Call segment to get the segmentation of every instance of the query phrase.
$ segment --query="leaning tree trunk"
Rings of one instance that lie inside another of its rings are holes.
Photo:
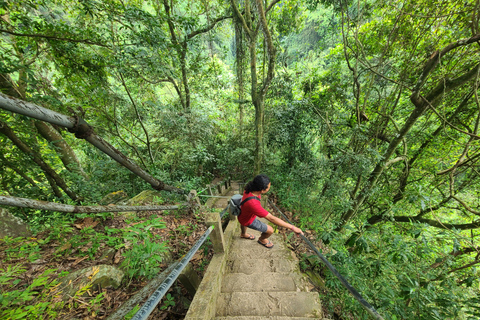
[[[43,173],[45,177],[50,185],[50,186],[53,191],[53,192],[57,198],[63,198],[63,195],[60,189],[57,185],[55,181],[48,173],[44,171]]]
[[[264,105],[266,94],[273,79],[274,73],[276,54],[276,48],[274,47],[266,17],[266,11],[262,0],[254,0],[255,14],[252,10],[249,0],[244,0],[244,14],[239,10],[238,5],[235,0],[231,0],[231,4],[238,19],[242,22],[242,26],[248,40],[249,53],[250,59],[251,83],[251,96],[255,109],[256,138],[255,139],[256,146],[255,151],[254,170],[254,174],[260,174],[261,168],[264,158],[264,143],[263,139],[264,133]],[[267,65],[267,75],[259,84],[257,74],[256,45],[260,29],[262,33],[267,46],[267,60],[263,63]],[[271,9],[271,4],[268,9]]]
[[[39,190],[39,191],[43,193],[43,192],[39,186],[37,185],[35,181],[19,168],[12,163],[8,160],[1,154],[0,155],[0,162],[4,167],[8,167],[16,173],[22,178],[29,183],[35,188]]]
[[[21,88],[18,87],[13,84],[13,80],[11,78],[9,74],[0,74],[0,91],[8,95],[13,96],[19,98],[23,97],[22,96]]]
[[[57,154],[67,170],[71,172],[77,173],[81,175],[86,178],[88,177],[83,170],[79,161],[75,153],[68,143],[64,139],[60,133],[54,128],[42,121],[34,121],[34,123],[37,130],[40,135],[48,141],[54,145]]]
[[[178,210],[183,206],[188,205],[188,203],[184,203],[180,205],[165,206],[161,205],[128,206],[120,205],[89,206],[79,206],[43,201],[29,199],[10,196],[4,196],[0,195],[0,205],[35,209],[42,210],[46,210],[70,213],[89,213],[112,212],[144,211]]]
[[[76,194],[70,189],[62,178],[42,159],[41,155],[36,152],[26,145],[13,131],[6,123],[0,121],[0,133],[4,134],[7,138],[11,140],[20,150],[32,158],[32,159],[43,171],[47,175],[54,180],[55,184],[59,186],[71,199],[75,201],[79,200]]]
[[[417,121],[429,107],[435,108],[441,102],[441,98],[447,93],[455,89],[476,78],[480,70],[480,64],[478,64],[462,75],[454,79],[447,78],[441,79],[437,82],[437,86],[433,88],[426,95],[421,95],[421,91],[430,74],[440,62],[442,57],[452,50],[461,46],[472,44],[480,40],[480,34],[468,39],[462,39],[447,46],[441,51],[436,51],[430,58],[425,65],[422,73],[410,97],[411,102],[414,106],[413,110],[403,126],[395,138],[390,143],[382,158],[371,173],[369,178],[365,186],[356,198],[352,207],[342,216],[340,225],[335,230],[340,231],[352,217],[356,214],[360,207],[369,196],[370,191],[376,186],[378,180],[385,169],[387,163],[397,147]]]

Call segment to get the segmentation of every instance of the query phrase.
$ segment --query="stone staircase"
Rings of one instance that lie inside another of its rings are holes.
[[[243,239],[238,236],[234,238],[226,264],[226,269],[222,281],[220,294],[217,299],[216,314],[216,320],[278,319],[302,319],[323,318],[318,293],[314,292],[308,292],[308,283],[305,277],[299,270],[298,261],[292,251],[287,248],[280,235],[275,234],[270,238],[274,245],[273,249],[268,249],[258,244],[256,240],[260,235],[258,231],[248,230],[248,232],[255,235],[255,240]]]
[[[308,279],[300,272],[297,258],[293,252],[287,248],[285,243],[279,234],[275,234],[269,239],[275,244],[272,249],[265,248],[256,242],[261,233],[248,229],[248,233],[255,235],[256,239],[252,240],[240,238],[239,222],[235,220],[230,221],[224,233],[225,241],[225,252],[214,255],[185,318],[187,320],[282,320],[291,319],[295,320],[322,319],[322,310],[318,293],[309,291]],[[232,195],[238,192],[238,186],[233,180],[230,190],[226,190],[225,194]],[[227,203],[226,199],[219,199],[212,207],[225,208]]]

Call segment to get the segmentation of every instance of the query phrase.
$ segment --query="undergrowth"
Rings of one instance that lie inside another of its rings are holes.
[[[203,232],[196,221],[201,218],[199,214],[185,216],[185,212],[172,211],[163,213],[162,217],[153,214],[147,217],[140,217],[133,215],[116,216],[111,214],[84,214],[73,217],[64,216],[44,221],[45,229],[37,228],[35,236],[14,238],[6,237],[0,240],[0,319],[56,319],[68,314],[80,314],[85,318],[102,318],[108,314],[108,303],[112,300],[110,295],[113,289],[99,291],[89,286],[82,287],[72,296],[64,297],[58,289],[62,279],[74,270],[102,263],[115,265],[125,272],[122,294],[128,299],[125,288],[130,291],[129,286],[144,283],[159,273],[169,262],[165,261],[166,257],[175,259],[189,249],[189,241],[194,241]],[[210,249],[207,242],[202,247],[197,256],[197,269],[200,273],[205,268],[207,260],[202,258],[209,254]],[[162,305],[163,310],[175,307],[175,300],[170,293]]]

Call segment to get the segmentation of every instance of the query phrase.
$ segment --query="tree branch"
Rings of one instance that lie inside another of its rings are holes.
[[[478,255],[480,248],[478,247],[469,247],[467,248],[463,248],[457,251],[453,251],[448,255],[455,257],[466,254],[476,252]],[[444,263],[447,259],[447,257],[441,260],[443,261],[437,262],[435,263],[430,266],[431,269],[437,268]]]
[[[150,140],[148,132],[142,121],[136,104],[132,96],[131,95],[129,90],[124,80],[123,76],[121,72],[119,72],[120,77],[123,85],[128,95],[133,106],[137,117],[145,134],[147,142],[146,145],[149,152],[150,158],[152,162],[152,165],[154,162],[154,158],[152,153],[151,148]]]
[[[256,0],[257,8],[259,16],[259,20],[263,31],[264,37],[267,43],[268,61],[267,77],[266,78],[261,89],[261,95],[264,95],[268,88],[274,76],[276,49],[273,43],[272,39],[267,23],[264,9],[262,0]],[[273,1],[272,5],[277,2]]]
[[[241,12],[240,12],[236,3],[235,0],[231,0],[231,3],[233,7],[236,14],[242,23],[243,27],[245,30],[250,39],[252,39],[252,32],[248,26],[246,21],[244,17]]]
[[[81,43],[109,48],[109,46],[104,44],[85,39],[75,39],[52,36],[40,34],[24,34],[11,31],[3,29],[0,29],[0,33],[1,32],[17,36],[35,38],[40,38],[54,40],[61,41],[65,41],[77,43]]]
[[[265,13],[267,13],[272,9],[274,5],[283,0],[275,0],[269,5],[268,6],[265,11]]]
[[[207,27],[195,31],[187,35],[187,39],[190,39],[194,37],[199,34],[208,32],[209,31],[215,27],[217,23],[227,19],[230,19],[234,17],[232,16],[223,16],[216,19],[208,26],[205,26]]]
[[[443,56],[452,50],[458,47],[463,46],[480,41],[480,33],[470,38],[459,40],[448,45],[441,51],[437,51],[432,54],[429,59],[425,65],[422,75],[417,82],[414,88],[414,91],[412,96],[414,99],[418,99],[419,93],[421,89],[425,83],[428,76],[438,64]]]
[[[477,220],[472,223],[464,224],[459,224],[443,223],[436,220],[421,218],[416,217],[412,216],[397,216],[391,218],[397,222],[405,222],[409,223],[412,222],[416,222],[425,223],[433,227],[437,228],[450,230],[452,229],[467,230],[480,228],[480,220]]]
[[[480,64],[478,64],[464,74],[454,79],[450,79],[446,78],[439,82],[437,86],[431,90],[429,94],[424,97],[422,95],[421,99],[423,104],[428,103],[426,104],[435,105],[436,101],[442,97],[446,93],[464,84],[474,78],[478,73],[480,66]],[[415,92],[411,97],[411,99],[414,99]],[[417,94],[417,99],[419,96]],[[418,105],[414,103],[416,106]]]
[[[466,210],[478,216],[480,216],[480,212],[478,211],[476,211],[469,207],[467,203],[466,203],[462,200],[456,196],[455,195],[451,195],[451,197],[461,204]]]
[[[401,155],[403,156],[400,156],[396,158],[390,160],[386,162],[385,167],[387,167],[392,164],[400,161],[408,159],[406,158],[408,157]]]

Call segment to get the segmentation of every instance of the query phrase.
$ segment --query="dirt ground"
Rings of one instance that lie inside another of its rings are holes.
[[[62,238],[43,244],[52,231],[46,230],[30,238],[27,238],[13,244],[0,240],[0,269],[5,270],[9,266],[22,264],[26,271],[20,278],[11,280],[11,286],[3,286],[2,290],[17,290],[30,284],[46,270],[52,269],[56,270],[50,276],[51,281],[59,276],[67,272],[71,273],[77,270],[101,264],[107,264],[119,267],[124,259],[122,255],[128,246],[112,252],[112,248],[105,243],[100,243],[97,249],[91,247],[94,241],[88,242],[81,246],[73,248],[69,240],[91,226],[96,233],[103,233],[106,227],[111,228],[124,229],[138,222],[134,222],[122,215],[116,215],[105,220],[88,217],[75,221],[71,227],[72,231]],[[177,260],[189,250],[206,229],[200,213],[193,214],[189,213],[142,212],[136,215],[152,218],[159,217],[165,224],[166,228],[152,228],[151,232],[157,237],[156,241],[166,243],[171,256],[170,262],[161,262],[160,267],[160,272],[167,268],[169,263]],[[102,292],[89,290],[85,296],[73,298],[65,303],[57,318],[66,319],[104,319],[147,284],[149,280],[143,277],[129,281],[118,289],[108,288],[101,290],[104,294],[100,305],[92,306],[90,302]],[[167,293],[171,298],[172,303],[166,304],[160,303],[150,317],[150,319],[183,319],[193,298],[177,280]],[[212,248],[204,244],[193,257],[191,262],[201,278],[213,253]],[[30,245],[41,248],[36,252],[38,259],[32,261],[31,257],[12,253]]]

